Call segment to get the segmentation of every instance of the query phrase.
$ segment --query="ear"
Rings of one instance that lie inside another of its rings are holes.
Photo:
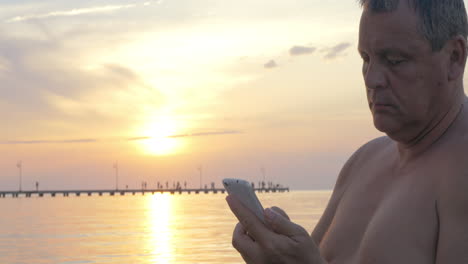
[[[449,54],[448,76],[448,80],[451,81],[457,80],[463,76],[464,71],[467,58],[467,40],[463,36],[459,35],[454,37],[448,41],[446,47]]]

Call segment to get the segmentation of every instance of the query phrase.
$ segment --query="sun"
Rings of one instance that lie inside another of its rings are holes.
[[[143,141],[144,147],[146,151],[146,153],[153,155],[168,155],[173,154],[177,151],[178,143],[176,139],[165,137],[153,137],[155,138],[151,138],[144,140]]]
[[[169,118],[160,118],[156,120],[149,123],[143,130],[143,135],[146,137],[138,142],[142,151],[146,154],[159,156],[176,154],[182,147],[182,140],[179,138],[172,137],[177,134],[177,126],[175,122]]]

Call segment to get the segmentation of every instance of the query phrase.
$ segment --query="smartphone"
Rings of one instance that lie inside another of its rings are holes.
[[[232,178],[227,178],[222,181],[224,187],[229,195],[232,195],[242,202],[242,204],[248,208],[265,224],[264,213],[263,215],[264,210],[262,205],[256,195],[254,190],[249,182],[245,180]]]

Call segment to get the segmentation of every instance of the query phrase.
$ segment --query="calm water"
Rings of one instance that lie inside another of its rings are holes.
[[[80,197],[6,198],[0,199],[1,216],[0,221],[0,263],[57,263],[66,264],[103,263],[162,263],[242,263],[242,260],[231,245],[231,237],[233,228],[237,222],[224,201],[225,194],[174,195],[158,194],[146,196],[104,196]],[[312,230],[322,213],[331,193],[327,191],[297,191],[288,193],[259,194],[259,198],[265,207],[276,205],[284,209],[290,216],[293,221],[305,227],[308,231]]]

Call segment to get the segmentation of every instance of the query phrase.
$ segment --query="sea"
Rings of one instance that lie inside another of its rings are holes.
[[[146,194],[115,196],[75,196],[0,198],[0,264],[7,264],[93,264],[97,263],[130,264],[143,264],[204,263],[208,264],[221,263],[245,263],[231,244],[232,232],[237,221],[225,201],[225,194],[218,193],[186,194]],[[293,222],[301,225],[311,232],[321,216],[327,203],[332,191],[293,191],[281,193],[259,193],[258,196],[264,207],[278,206],[286,211]]]

